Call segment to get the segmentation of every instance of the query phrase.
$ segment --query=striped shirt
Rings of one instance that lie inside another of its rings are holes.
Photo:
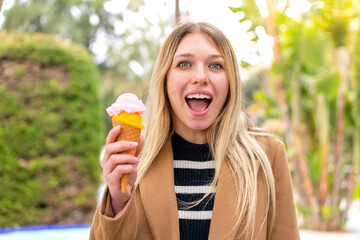
[[[208,235],[211,221],[215,192],[207,197],[199,204],[195,206],[189,204],[202,198],[208,190],[208,186],[211,182],[214,176],[215,170],[215,164],[208,145],[206,144],[194,144],[187,141],[175,133],[172,136],[172,145],[174,161],[174,177],[175,189],[177,200],[179,219],[180,239],[191,239],[193,240],[208,239]]]

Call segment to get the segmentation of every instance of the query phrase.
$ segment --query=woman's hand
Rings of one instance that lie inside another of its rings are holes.
[[[143,136],[140,136],[139,143],[126,141],[116,141],[117,138],[121,131],[121,127],[117,126],[110,130],[106,139],[105,153],[101,164],[103,171],[103,175],[106,180],[108,186],[111,199],[112,207],[115,215],[124,208],[129,199],[131,195],[134,184],[136,179],[137,171],[137,165],[140,161],[138,158],[128,154],[123,154],[122,152],[138,147],[137,148],[135,156],[137,156],[141,150],[144,141]],[[123,174],[130,174],[130,176],[126,191],[124,194],[121,190],[120,180]]]

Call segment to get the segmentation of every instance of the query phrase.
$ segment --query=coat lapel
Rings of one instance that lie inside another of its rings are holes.
[[[171,141],[168,141],[158,155],[145,175],[139,186],[142,200],[146,216],[153,235],[154,239],[179,239],[179,225],[176,199],[174,183],[173,162],[173,154],[171,146]]]
[[[237,233],[240,229],[240,224],[235,226],[236,218],[236,201],[237,197],[236,195],[237,191],[235,186],[234,177],[228,163],[225,160],[222,164],[219,175],[218,183],[216,191],[215,199],[210,229],[209,235],[209,239],[234,239]],[[259,161],[256,161],[257,172],[259,168]]]

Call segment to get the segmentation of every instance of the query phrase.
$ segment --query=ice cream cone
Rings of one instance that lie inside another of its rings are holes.
[[[121,126],[121,130],[119,135],[117,139],[117,141],[126,141],[139,142],[140,135],[141,131],[144,127],[141,123],[141,118],[139,114],[137,113],[131,113],[121,112],[121,113],[117,115],[112,117],[112,123],[113,127],[120,125]],[[125,193],[129,178],[129,174],[126,174],[121,177],[121,189],[123,193]],[[136,147],[132,149],[124,152],[122,153],[129,154],[135,156],[136,151]]]
[[[118,97],[115,103],[114,103],[106,109],[107,113],[112,117],[112,123],[113,127],[120,125],[121,127],[120,135],[118,136],[117,141],[126,141],[139,142],[140,134],[142,129],[144,129],[144,125],[141,122],[141,118],[140,114],[144,113],[145,107],[141,100],[138,99],[137,96],[131,93],[124,93]],[[129,174],[125,174],[120,178],[121,188],[122,192],[125,193],[129,178]],[[136,148],[123,152],[126,154],[130,154],[134,156],[136,152]]]

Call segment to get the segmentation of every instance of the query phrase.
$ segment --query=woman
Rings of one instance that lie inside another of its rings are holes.
[[[136,146],[138,143],[114,142],[121,129],[117,128],[110,130],[106,142],[106,151],[102,164],[104,177],[107,181],[107,188],[94,218],[89,239],[282,239],[299,239],[299,235],[292,191],[291,181],[283,143],[274,137],[252,127],[244,112],[243,93],[236,58],[230,43],[221,31],[207,23],[184,22],[176,27],[164,42],[159,54],[150,84],[147,102],[147,114],[145,118],[145,140],[140,140],[138,148],[141,160],[121,153]],[[119,181],[122,174],[132,174],[125,194],[121,193]]]

